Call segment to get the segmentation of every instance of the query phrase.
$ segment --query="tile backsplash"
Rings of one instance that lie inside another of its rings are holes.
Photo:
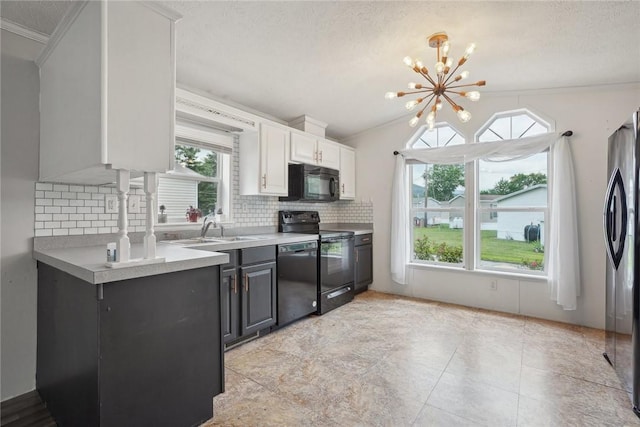
[[[116,187],[104,186],[73,185],[37,182],[35,189],[35,236],[58,236],[114,233],[118,231],[117,223],[118,213],[105,213],[105,194],[116,194]],[[144,197],[144,191],[140,188],[132,188],[129,194],[136,194],[141,196],[141,208],[140,213],[129,213],[128,218],[129,232],[145,231],[145,217],[146,205]]]
[[[41,182],[37,182],[35,190],[35,236],[60,236],[116,233],[118,229],[117,225],[118,213],[105,213],[105,194],[117,194],[114,186],[73,185]],[[359,201],[343,201],[324,203],[279,202],[277,197],[261,196],[239,196],[239,179],[238,138],[236,138],[233,156],[232,191],[232,205],[233,227],[248,227],[277,226],[278,221],[277,214],[278,210],[317,210],[323,223],[373,223],[373,206],[371,202]],[[141,195],[140,213],[128,214],[129,232],[144,232],[146,206],[143,188],[131,188],[130,194]]]

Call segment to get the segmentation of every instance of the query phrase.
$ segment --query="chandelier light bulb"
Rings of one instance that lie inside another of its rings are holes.
[[[421,60],[417,59],[415,62],[415,67],[419,68],[417,69],[422,69],[424,65],[423,64]]]
[[[453,64],[453,60],[451,58],[447,58],[445,65],[446,67],[450,68]]]
[[[417,104],[418,106],[418,101],[416,100],[411,100],[413,101],[408,101],[405,105],[406,109],[408,110],[412,110],[414,109]]]
[[[385,95],[385,99],[392,99],[397,98],[397,93],[395,92],[387,92]]]
[[[429,131],[433,131],[434,127],[434,122],[428,122],[427,125],[428,125],[428,129]]]
[[[457,115],[459,119],[462,123],[464,123],[468,122],[471,118],[471,114],[467,111],[463,109],[461,109],[457,111]]]
[[[443,101],[439,100],[435,103],[436,110],[439,111],[442,109],[442,102]]]
[[[437,62],[435,65],[435,69],[437,74],[441,74],[444,72],[445,64],[441,62]]]
[[[404,64],[411,68],[415,67],[414,66],[414,63],[412,58],[408,56],[406,56],[403,60]]]
[[[442,53],[443,57],[447,57],[450,49],[450,45],[448,41],[447,41],[443,43],[442,48]]]
[[[460,75],[461,79],[465,79],[469,77],[469,71],[465,70],[466,71],[462,71]]]
[[[467,59],[468,59],[471,54],[475,51],[476,45],[475,43],[471,43],[466,47],[464,58]]]
[[[413,117],[409,122],[409,124],[411,127],[415,127],[417,124],[419,120],[419,117],[415,116],[417,117]]]
[[[431,123],[435,122],[435,113],[432,111],[428,113],[426,117],[426,121],[427,123]]]
[[[472,92],[467,92],[465,95],[465,97],[474,102],[479,100],[480,98],[480,92],[476,91],[470,91]]]

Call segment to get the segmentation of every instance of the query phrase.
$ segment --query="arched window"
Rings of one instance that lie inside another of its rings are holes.
[[[453,265],[461,265],[463,261],[463,254],[465,203],[465,168],[463,164],[455,165],[436,165],[420,163],[410,164],[412,210],[411,208],[413,253],[411,262],[426,263],[443,263]],[[465,137],[447,123],[438,123],[430,131],[423,127],[407,144],[407,148],[435,148],[465,143]]]
[[[525,159],[503,162],[477,161],[478,191],[477,203],[478,211],[476,227],[478,231],[479,250],[475,260],[479,269],[512,269],[540,271],[544,269],[545,222],[547,217],[547,183],[549,164],[548,154],[544,152]],[[549,132],[551,125],[527,110],[518,110],[496,114],[476,133],[475,140],[479,143],[500,140],[512,140]]]

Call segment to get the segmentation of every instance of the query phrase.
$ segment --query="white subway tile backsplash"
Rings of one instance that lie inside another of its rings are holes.
[[[69,187],[69,191],[78,193],[79,192],[83,192],[85,191],[85,187],[80,185],[70,185]]]
[[[61,228],[65,228],[69,229],[77,227],[76,226],[76,221],[62,221],[61,224]]]
[[[99,187],[98,189],[99,193],[106,194],[110,194],[113,192],[113,188],[109,187]]]
[[[44,213],[44,207],[42,206],[35,206],[35,214]]]
[[[62,192],[61,194],[61,198],[66,199],[76,199],[76,192]]]
[[[69,219],[69,215],[68,214],[64,214],[60,213],[62,214],[53,214],[53,221],[66,221]]]
[[[104,212],[104,208],[98,207],[92,207],[91,209],[91,213],[96,214],[103,214]]]
[[[35,201],[35,205],[38,206],[52,206],[53,204],[53,200],[49,199],[41,199],[37,198]]]
[[[88,193],[98,193],[98,187],[94,186],[85,186],[85,192]],[[87,234],[86,232],[85,234]]]
[[[80,207],[80,206],[84,206],[85,202],[84,200],[70,200],[69,202],[69,206]]]
[[[43,191],[35,191],[35,197],[38,198],[44,198],[45,196],[45,192]]]
[[[53,229],[53,236],[65,236],[69,234],[69,230],[65,228],[61,228],[59,229]]]
[[[83,235],[84,233],[84,229],[80,228],[72,228],[70,229],[69,230],[69,235]]]
[[[60,221],[50,221],[44,223],[44,228],[49,229],[55,229],[60,228],[61,224]]]
[[[78,207],[77,209],[77,213],[82,214],[92,213],[91,212],[91,207]]]
[[[94,200],[104,200],[104,194],[99,194],[95,193],[91,195],[91,198]]]
[[[55,214],[60,213],[61,213],[61,207],[55,206],[45,206],[45,213]]]
[[[91,227],[89,227],[84,229],[84,234],[97,234],[98,232],[97,228]]]
[[[53,218],[52,214],[47,214],[41,213],[43,214],[35,214],[35,220],[38,221],[52,221],[53,219]]]
[[[97,214],[90,213],[92,214],[85,214],[85,220],[92,221],[99,219]]]
[[[85,200],[85,206],[92,207],[97,207],[98,205],[98,201],[96,200]]]
[[[105,222],[100,220],[93,220],[95,221],[91,221],[91,226],[94,227],[103,227],[105,226]]]
[[[35,227],[36,231],[38,229],[44,229],[44,222],[36,221],[35,223]]]
[[[36,190],[47,191],[52,191],[53,189],[53,184],[49,183],[45,183],[37,182],[36,185]]]
[[[53,190],[57,192],[65,192],[69,191],[69,186],[65,184],[54,184],[53,186]]]
[[[69,200],[65,199],[55,199],[53,200],[54,206],[69,206]]]
[[[98,228],[98,233],[101,234],[106,234],[111,233],[111,228],[109,227],[102,227]]]
[[[83,228],[87,228],[91,226],[91,221],[86,221],[82,220],[84,221],[77,221],[77,227]],[[87,234],[89,233],[84,233]]]
[[[52,236],[52,229],[36,229],[35,231],[35,235],[36,237],[47,236]]]
[[[77,208],[75,207],[62,207],[61,211],[64,215],[64,213],[69,214],[74,214],[77,212]]]
[[[78,220],[82,220],[84,219],[84,215],[82,214],[70,214],[69,216],[69,220],[77,221]]]
[[[80,199],[91,199],[91,194],[87,193],[77,193],[77,198]]]
[[[52,191],[46,191],[45,194],[45,198],[52,199],[58,199],[61,197],[61,193],[60,192]]]

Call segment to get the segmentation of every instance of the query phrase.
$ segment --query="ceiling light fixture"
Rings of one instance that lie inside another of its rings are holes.
[[[471,114],[451,99],[450,95],[455,94],[473,101],[479,100],[481,94],[477,91],[453,90],[473,86],[485,86],[486,82],[483,80],[467,84],[456,84],[469,76],[469,71],[463,71],[455,77],[453,77],[459,67],[463,65],[475,49],[475,43],[468,44],[465,53],[452,71],[453,60],[448,56],[450,47],[447,34],[439,31],[428,38],[429,46],[437,49],[437,61],[435,65],[435,76],[431,76],[428,70],[419,59],[414,61],[410,56],[404,57],[404,63],[415,72],[427,79],[427,84],[410,82],[407,87],[413,91],[407,92],[387,92],[385,96],[388,100],[412,94],[426,94],[408,102],[404,105],[408,110],[412,110],[421,104],[425,105],[420,110],[409,122],[411,127],[416,126],[424,111],[431,105],[430,111],[425,118],[430,131],[434,127],[437,112],[442,108],[442,98],[448,102],[456,113],[460,121],[464,123],[471,119]]]

